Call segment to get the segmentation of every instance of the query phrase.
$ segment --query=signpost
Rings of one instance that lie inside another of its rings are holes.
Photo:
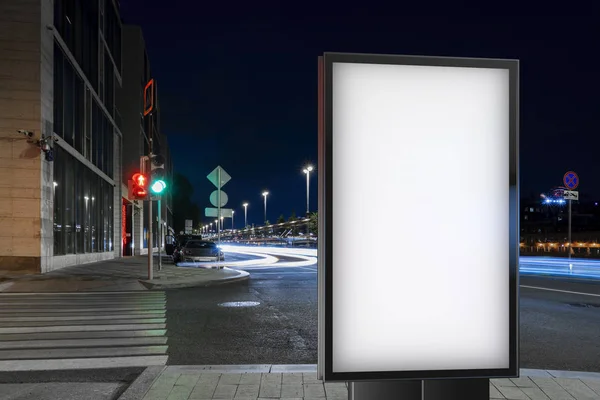
[[[217,217],[217,227],[218,227],[224,212],[225,212],[231,216],[232,214],[231,209],[223,209],[221,208],[227,204],[228,198],[227,194],[220,189],[231,180],[231,176],[220,166],[217,166],[206,178],[218,189],[211,193],[210,198],[211,204],[216,207],[216,216],[213,208],[205,208],[205,215],[209,217]],[[218,236],[218,245],[220,245],[221,229],[217,228]]]
[[[350,400],[429,400],[489,400],[489,378],[519,377],[518,294],[519,218],[518,141],[518,60],[327,53],[319,61],[319,166],[319,240],[318,259],[319,317],[318,376],[326,382],[348,382]],[[407,185],[419,184],[419,198],[436,199],[442,193],[454,190],[456,177],[469,173],[469,201],[453,196],[432,208],[431,201],[416,202],[406,194]],[[374,198],[370,187],[377,187],[377,198],[389,198],[411,213],[390,213],[384,218],[374,218],[371,212],[361,212]],[[442,238],[432,250],[432,243],[422,239],[434,231]],[[379,235],[356,235],[357,228]],[[424,222],[422,215],[432,216]]]
[[[572,200],[579,200],[579,191],[574,191],[579,185],[579,178],[577,174],[573,171],[569,171],[564,175],[563,180],[564,186],[570,190],[565,190],[564,194],[564,198],[568,201],[568,253],[569,267],[572,271],[571,255],[572,251],[572,243],[571,239],[572,231]]]

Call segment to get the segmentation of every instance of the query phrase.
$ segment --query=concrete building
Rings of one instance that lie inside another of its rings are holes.
[[[166,137],[161,133],[160,124],[160,107],[158,83],[155,83],[155,107],[151,116],[144,117],[143,113],[144,105],[144,89],[148,81],[153,78],[141,27],[124,24],[123,29],[123,86],[119,93],[117,104],[122,113],[123,151],[123,166],[122,170],[123,190],[122,214],[125,222],[123,228],[124,255],[135,255],[148,254],[148,240],[149,221],[148,216],[149,202],[128,199],[127,182],[136,172],[140,172],[140,158],[149,154],[150,148],[150,138],[152,138],[152,154],[160,154],[165,157],[165,166],[167,182],[172,182],[172,161]],[[154,201],[153,208],[152,244],[155,249],[159,247],[159,237],[163,238],[160,242],[164,244],[164,236],[173,230],[171,228],[173,219],[171,205],[172,200],[170,187],[161,199],[160,224],[158,222],[158,204]],[[160,226],[162,227],[162,235],[158,235]]]
[[[120,112],[115,101],[115,94],[121,86],[121,25],[118,0],[1,0],[0,5],[0,269],[33,273],[46,272],[66,266],[118,257],[122,254],[121,215],[122,193]]]

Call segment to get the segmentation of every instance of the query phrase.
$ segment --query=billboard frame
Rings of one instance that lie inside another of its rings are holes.
[[[319,300],[318,321],[319,319],[318,377],[326,381],[355,381],[410,380],[466,378],[506,378],[519,376],[519,284],[518,267],[519,245],[519,184],[518,180],[519,166],[519,60],[417,56],[364,54],[356,53],[325,53],[319,60],[318,70],[319,82],[318,92],[319,163],[318,173],[319,187],[319,221],[318,272]],[[509,368],[493,369],[414,370],[408,371],[371,371],[333,372],[333,262],[332,251],[333,241],[332,220],[333,176],[332,166],[333,134],[332,116],[333,105],[332,72],[334,63],[379,64],[395,65],[501,69],[509,70],[509,186],[507,195],[509,196],[509,263],[508,267],[509,281]]]

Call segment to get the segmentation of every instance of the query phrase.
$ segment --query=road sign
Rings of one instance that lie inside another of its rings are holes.
[[[213,206],[218,207],[222,207],[226,205],[228,201],[228,197],[226,193],[223,191],[216,190],[211,193],[210,197],[210,201]],[[219,198],[219,191],[220,193],[220,204],[218,204]]]
[[[150,79],[146,85],[144,89],[144,106],[143,115],[146,116],[152,112],[154,108],[155,88],[155,83],[154,79]]]
[[[191,234],[192,232],[192,227],[193,221],[191,220],[185,220],[185,233],[187,234]]]
[[[206,208],[205,209],[205,216],[208,217],[218,217],[219,208],[212,208],[208,207]],[[233,210],[231,209],[222,208],[220,209],[221,215],[222,217],[231,218],[233,215]]]
[[[571,190],[573,190],[577,188],[579,184],[579,180],[578,176],[575,172],[571,171],[569,171],[564,175],[563,182],[565,186],[566,187]]]
[[[565,190],[564,193],[564,199],[567,200],[579,200],[579,192],[577,191],[569,191]]]
[[[218,166],[207,176],[208,180],[218,189],[220,189],[227,183],[231,180],[231,177],[222,167]],[[219,180],[219,170],[220,172],[220,183],[218,182]]]

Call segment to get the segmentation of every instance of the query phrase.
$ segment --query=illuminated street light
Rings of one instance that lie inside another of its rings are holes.
[[[264,219],[266,225],[267,217],[267,197],[269,193],[268,191],[264,191],[262,194],[263,197],[264,195]]]
[[[243,204],[245,216],[245,224],[244,228],[245,230],[248,226],[247,219],[247,208],[249,204],[247,203],[245,203]]]
[[[233,234],[234,226],[234,215],[235,211],[233,209],[232,212],[232,232]]]
[[[313,167],[309,165],[303,171],[306,175],[306,179],[307,199],[306,197],[307,204],[307,208],[306,215],[309,215],[309,200],[310,180],[310,172],[314,171],[313,170]]]

